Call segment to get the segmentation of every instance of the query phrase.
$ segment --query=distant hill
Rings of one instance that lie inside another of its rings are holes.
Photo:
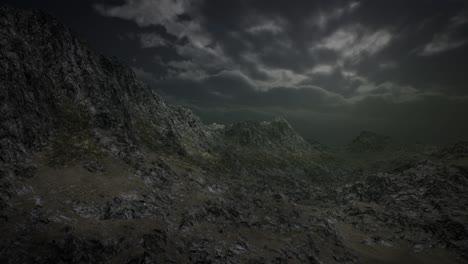
[[[370,131],[363,131],[348,145],[348,149],[353,152],[369,152],[380,151],[385,149],[389,147],[394,141],[388,136],[381,135]]]

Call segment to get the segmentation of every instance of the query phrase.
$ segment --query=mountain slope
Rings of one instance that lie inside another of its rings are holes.
[[[131,69],[117,62],[96,54],[81,41],[73,37],[70,31],[55,19],[43,13],[31,11],[21,11],[3,6],[0,10],[0,33],[1,63],[0,76],[2,80],[0,90],[0,144],[1,148],[0,161],[17,161],[25,154],[38,147],[62,128],[65,119],[81,110],[81,116],[72,116],[93,129],[93,133],[114,137],[118,140],[131,144],[142,142],[150,142],[155,149],[162,150],[168,149],[180,152],[196,151],[207,147],[208,141],[204,126],[196,116],[186,109],[166,105],[161,98],[145,85],[137,80]]]

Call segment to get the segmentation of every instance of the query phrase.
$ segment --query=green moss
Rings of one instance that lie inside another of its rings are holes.
[[[319,161],[320,157],[316,153],[302,152],[286,152],[282,153],[268,152],[249,147],[242,147],[240,148],[232,149],[228,152],[221,153],[218,160],[215,165],[221,166],[221,169],[227,169],[240,166],[248,170],[265,169],[274,169],[287,171],[291,167],[305,168],[309,166],[314,166],[315,163]]]
[[[61,105],[60,109],[58,129],[57,132],[51,141],[50,150],[47,154],[47,162],[49,166],[56,167],[62,167],[68,164],[72,164],[84,160],[98,160],[102,158],[104,154],[101,150],[95,138],[92,133],[92,119],[90,114],[84,106],[74,103],[68,103]]]
[[[138,133],[141,143],[147,147],[151,150],[156,150],[158,149],[158,145],[155,141],[154,139],[155,135],[155,130],[148,122],[144,122],[141,118],[134,118],[133,121],[133,126],[137,129]]]

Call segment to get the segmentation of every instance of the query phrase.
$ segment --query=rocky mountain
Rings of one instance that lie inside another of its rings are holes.
[[[281,118],[278,118],[270,122],[265,121],[261,122],[250,121],[238,123],[231,125],[224,130],[224,135],[227,141],[235,145],[264,149],[270,151],[291,151],[298,152],[296,151],[306,150],[310,147],[302,137],[298,135],[287,121]]]
[[[403,166],[386,173],[374,173],[379,167],[362,166],[358,169],[329,149],[309,144],[283,119],[261,122],[247,121],[226,126],[204,124],[190,110],[166,104],[152,89],[137,79],[131,69],[115,60],[97,54],[56,19],[41,12],[0,6],[0,233],[0,263],[406,263],[466,263],[467,241],[468,170],[461,162],[466,156],[448,159],[432,156],[432,161],[413,161],[403,156]],[[360,152],[373,153],[389,142],[387,138],[366,131],[352,143]]]
[[[161,98],[144,84],[138,81],[130,68],[115,61],[96,54],[83,42],[75,38],[69,30],[54,18],[40,12],[19,10],[3,7],[0,10],[1,85],[0,94],[1,107],[0,112],[0,144],[1,148],[0,159],[6,162],[17,161],[32,151],[36,150],[52,136],[60,136],[60,131],[74,129],[66,125],[78,125],[77,129],[84,130],[88,128],[95,139],[104,138],[111,139],[112,143],[122,142],[128,145],[138,144],[144,142],[158,150],[172,150],[183,153],[201,151],[209,146],[207,131],[199,119],[186,109],[166,105]]]

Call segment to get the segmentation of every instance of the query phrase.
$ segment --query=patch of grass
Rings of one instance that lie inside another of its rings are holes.
[[[155,128],[149,123],[147,121],[145,122],[142,118],[138,118],[138,117],[133,119],[133,124],[136,129],[138,132],[139,137],[142,144],[151,150],[156,150],[160,149],[160,143],[155,140],[156,134]]]
[[[56,134],[51,141],[50,150],[47,154],[47,162],[50,167],[61,167],[81,161],[86,160],[100,160],[104,155],[92,133],[92,119],[90,114],[85,107],[76,103],[66,103],[61,106],[59,117],[59,127]]]
[[[248,170],[274,170],[287,171],[291,168],[298,167],[305,168],[316,165],[314,164],[321,158],[315,154],[317,153],[301,152],[294,153],[292,152],[282,152],[284,153],[267,152],[249,147],[244,147],[240,148],[235,148],[219,154],[219,158],[217,165],[221,167],[221,169],[228,169],[233,167],[237,168],[242,167]]]

